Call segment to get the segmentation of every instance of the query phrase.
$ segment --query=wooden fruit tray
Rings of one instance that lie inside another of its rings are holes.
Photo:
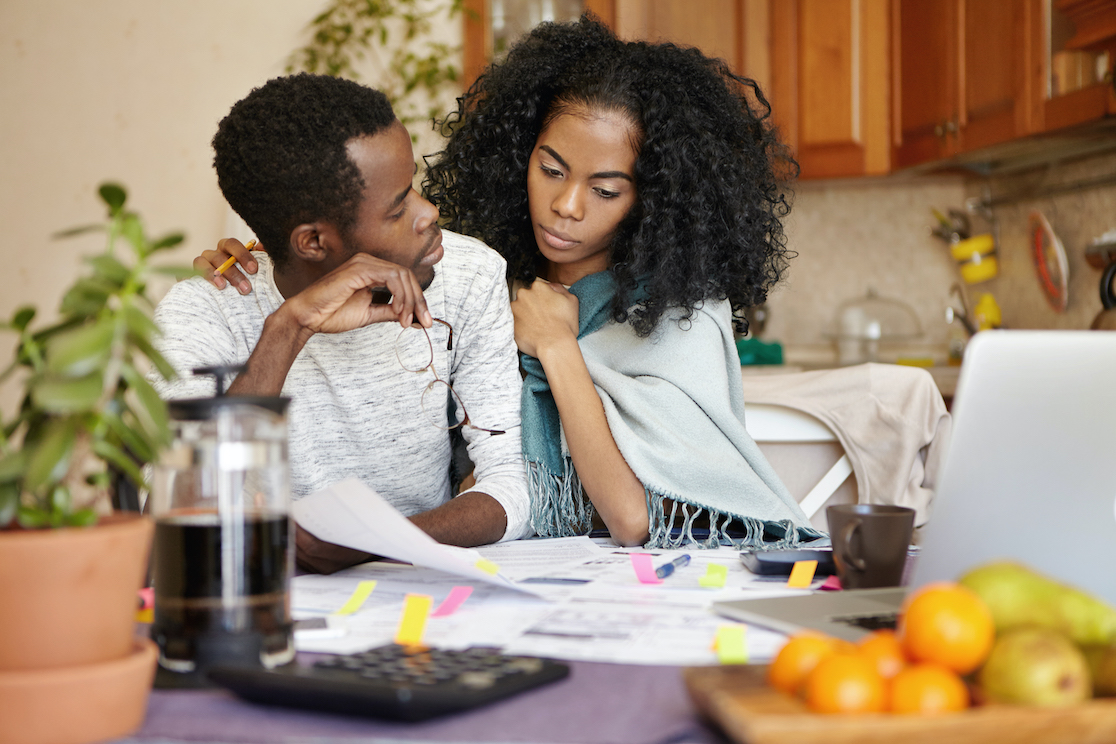
[[[697,708],[736,742],[743,744],[914,744],[972,744],[992,742],[1010,742],[1014,744],[1095,744],[1116,742],[1116,699],[1093,700],[1077,706],[1054,709],[999,705],[977,707],[959,713],[936,716],[920,716],[881,714],[849,715],[820,715],[809,712],[802,702],[766,686],[766,665],[733,666],[686,668],[683,672],[687,687]]]

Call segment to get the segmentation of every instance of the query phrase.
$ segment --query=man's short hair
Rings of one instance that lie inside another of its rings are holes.
[[[281,267],[287,262],[290,235],[296,226],[318,220],[331,221],[344,235],[353,224],[365,185],[356,165],[349,159],[345,145],[353,138],[378,134],[396,121],[391,105],[381,92],[345,79],[304,73],[272,79],[235,104],[219,125],[213,140],[214,162],[220,188],[229,204],[242,217],[262,243],[276,266]]]

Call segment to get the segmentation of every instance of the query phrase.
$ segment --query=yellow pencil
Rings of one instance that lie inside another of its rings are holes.
[[[221,275],[236,262],[236,256],[231,256],[217,268],[215,272],[216,275]],[[253,239],[246,244],[245,248],[250,251],[253,250],[256,245],[257,241]]]

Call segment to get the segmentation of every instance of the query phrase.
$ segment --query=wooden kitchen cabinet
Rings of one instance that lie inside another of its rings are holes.
[[[771,96],[774,118],[800,164],[802,178],[827,178],[885,174],[890,171],[891,41],[889,0],[776,0],[771,3]]]
[[[898,50],[895,71],[897,96],[893,111],[896,123],[895,166],[900,168],[949,157],[1028,135],[1038,129],[1033,117],[1034,47],[1030,42],[1041,26],[1043,19],[1035,17],[1036,4],[1028,0],[893,0],[894,41]]]
[[[1113,64],[1116,59],[1116,0],[1053,0],[1028,0],[1031,15],[1042,20],[1041,26],[1030,40],[1032,59],[1036,61],[1031,70],[1030,88],[1033,92],[1031,116],[1037,131],[1050,132],[1077,125],[1088,124],[1116,115],[1116,90],[1113,86]],[[1098,59],[1102,55],[1107,55],[1107,78],[1097,74]],[[1080,76],[1074,82],[1064,78],[1075,67]]]

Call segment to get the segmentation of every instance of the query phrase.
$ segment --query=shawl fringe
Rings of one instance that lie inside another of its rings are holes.
[[[653,492],[645,488],[649,518],[649,538],[644,547],[651,549],[675,549],[683,547],[711,549],[723,546],[762,551],[794,548],[802,543],[824,537],[823,533],[808,527],[795,528],[791,520],[767,521],[733,514],[690,503],[676,495]],[[563,457],[563,472],[558,474],[540,462],[527,462],[527,478],[532,500],[531,525],[539,537],[560,537],[585,535],[590,532],[595,510],[587,497],[569,457]],[[709,514],[709,536],[701,540],[693,535],[693,524],[703,514]],[[734,537],[728,530],[735,520],[744,528],[744,537]],[[668,498],[672,502],[669,516],[665,512]]]

